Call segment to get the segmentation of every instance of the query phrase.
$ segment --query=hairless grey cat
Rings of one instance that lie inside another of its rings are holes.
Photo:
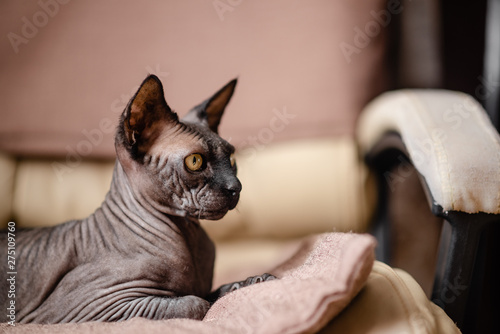
[[[7,263],[7,232],[0,233],[1,305],[0,322],[15,321],[21,323],[54,323],[96,321],[119,321],[139,316],[151,319],[184,318],[202,319],[210,306],[216,299],[235,289],[275,278],[267,273],[243,281],[224,285],[211,293],[214,259],[214,245],[200,225],[198,219],[219,219],[236,206],[242,186],[236,175],[236,165],[233,157],[234,147],[216,133],[221,117],[234,91],[236,80],[231,81],[213,96],[194,108],[181,121],[166,103],[161,83],[156,76],[150,75],[144,81],[121,116],[115,140],[117,157],[110,189],[102,205],[86,219],[70,221],[53,227],[20,230],[15,232],[15,298],[6,298],[10,288]],[[14,299],[15,313],[7,311]]]

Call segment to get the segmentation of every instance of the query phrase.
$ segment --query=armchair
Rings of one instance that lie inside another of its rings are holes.
[[[366,252],[362,256],[366,277],[337,306],[335,319],[311,319],[301,332],[397,333],[408,332],[455,333],[460,329],[491,328],[491,321],[482,322],[470,314],[495,311],[492,295],[486,304],[476,298],[479,287],[497,293],[491,271],[496,228],[498,197],[498,171],[490,161],[498,161],[498,138],[477,105],[461,94],[442,91],[403,91],[388,93],[365,105],[386,90],[406,85],[394,82],[393,49],[400,48],[394,35],[398,21],[418,23],[411,14],[418,2],[378,1],[208,1],[202,5],[196,1],[140,3],[135,1],[109,2],[74,2],[51,0],[20,4],[4,2],[0,7],[10,15],[0,25],[5,36],[0,85],[6,93],[0,121],[0,227],[12,219],[19,228],[45,226],[88,215],[100,204],[109,186],[114,156],[112,140],[115,120],[135,87],[150,71],[164,80],[167,100],[181,114],[224,82],[238,75],[240,82],[221,128],[221,134],[237,146],[239,174],[243,187],[239,206],[220,221],[203,223],[217,246],[214,286],[268,270],[291,258],[305,237],[333,231],[339,241],[370,232],[378,237],[377,262],[371,256],[372,238],[361,235]],[[0,329],[19,333],[47,331],[126,333],[141,331],[189,330],[185,322],[154,322],[136,319],[128,323],[50,326],[21,325],[14,329],[0,323]],[[429,64],[437,53],[433,45],[436,34],[431,28],[424,35],[425,45],[401,53],[405,56],[425,57],[416,71],[417,77],[436,79],[438,70]],[[473,154],[489,155],[490,163],[471,157],[464,148],[475,139]],[[323,314],[333,316],[332,308],[318,298]],[[36,28],[36,34],[23,36],[30,24]],[[472,224],[462,222],[464,215],[479,222]],[[251,314],[250,319],[262,320],[262,313]],[[452,180],[443,167],[456,171]],[[374,217],[383,223],[370,224]],[[216,327],[227,332],[233,327]]]
[[[424,291],[423,284],[402,269],[394,269],[378,261],[372,262],[370,239],[366,236],[353,233],[333,233],[329,243],[321,242],[327,249],[312,251],[310,259],[317,259],[331,252],[338,263],[347,263],[343,259],[349,255],[354,261],[348,266],[337,265],[330,279],[318,276],[317,288],[331,285],[335,287],[328,298],[319,296],[314,297],[314,310],[301,324],[291,327],[281,320],[288,314],[276,309],[279,321],[274,316],[272,303],[266,302],[267,308],[253,309],[254,314],[240,315],[237,308],[255,304],[245,290],[233,298],[214,305],[214,310],[203,323],[176,320],[161,322],[137,319],[121,324],[88,323],[79,325],[70,324],[56,326],[62,332],[85,333],[131,333],[141,330],[154,332],[168,328],[181,333],[197,330],[214,333],[241,330],[284,333],[303,332],[340,333],[365,333],[372,332],[397,333],[421,331],[432,333],[459,333],[454,322],[462,318],[451,318],[438,306],[440,301],[432,302]],[[297,164],[289,173],[274,169],[268,171],[265,167],[276,161],[299,160],[324,154],[338,145],[328,140],[271,145],[256,157],[244,150],[237,155],[243,185],[250,184],[250,191],[243,195],[241,207],[218,222],[204,222],[206,228],[216,241],[218,250],[214,285],[243,278],[254,273],[278,266],[273,272],[282,274],[295,261],[304,261],[303,256],[291,256],[295,251],[313,248],[311,241],[302,242],[303,236],[315,234],[329,229],[322,212],[310,212],[307,227],[300,221],[295,222],[294,215],[301,215],[302,206],[289,207],[286,219],[279,218],[281,209],[264,205],[269,199],[259,199],[260,189],[252,190],[252,186],[274,182],[275,178],[290,182],[299,174],[314,167]],[[358,220],[357,232],[364,232],[368,227],[365,223],[373,210],[370,197],[375,186],[362,163],[355,163],[366,154],[371,162],[382,138],[392,138],[397,131],[409,141],[419,137],[414,133],[408,133],[404,126],[407,122],[394,122],[398,114],[414,110],[430,94],[435,100],[430,102],[425,112],[401,116],[407,120],[414,116],[430,115],[451,96],[463,99],[463,94],[430,91],[426,92],[403,91],[386,93],[369,104],[361,116],[357,133],[359,150],[343,148],[336,152],[344,152],[343,158],[353,163],[349,170],[355,170],[357,180],[344,186],[348,196],[355,196],[364,200],[352,204],[358,209],[364,207],[363,214],[353,220]],[[83,163],[65,183],[59,184],[52,170],[42,161],[22,161],[15,163],[8,159],[4,166],[17,167],[17,174],[14,200],[18,208],[25,204],[20,200],[28,197],[27,190],[35,190],[32,181],[40,182],[44,188],[59,194],[68,185],[82,187],[86,184],[100,184],[112,166],[111,162]],[[289,201],[306,200],[312,189],[323,188],[323,194],[330,188],[322,178],[311,178],[304,184],[305,190],[283,195],[280,187],[268,188],[266,198],[289,196]],[[44,330],[52,331],[56,328],[49,325],[17,325],[17,333],[34,333]],[[339,279],[350,275],[359,282],[338,290]],[[404,203],[411,208],[409,216],[422,209],[417,203]],[[285,307],[290,308],[303,298],[296,294]],[[257,301],[263,296],[256,285],[252,290]],[[473,102],[475,117],[485,117]],[[347,230],[351,227],[338,225],[335,230]],[[406,107],[397,111],[393,106],[401,106],[401,99]],[[380,185],[382,190],[388,181],[385,177]],[[489,122],[479,125],[489,131]],[[381,193],[382,198],[391,198],[390,193]],[[396,154],[396,162],[401,163],[400,156]],[[5,323],[0,328],[11,330]],[[331,194],[340,198],[346,194]],[[382,251],[386,246],[381,238]],[[329,169],[328,163],[320,171]],[[385,201],[381,200],[379,207],[383,207]],[[256,321],[254,328],[249,319]],[[386,155],[381,161],[388,162]],[[23,213],[29,217],[29,210]],[[407,100],[408,96],[417,98]]]

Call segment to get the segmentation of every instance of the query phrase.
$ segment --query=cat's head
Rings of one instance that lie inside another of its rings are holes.
[[[179,119],[176,113],[172,111],[165,100],[161,82],[156,76],[150,75],[143,82],[121,116],[116,138],[117,156],[136,194],[161,211],[181,216],[187,216],[206,219],[219,219],[236,206],[241,189],[241,184],[236,176],[236,165],[233,157],[234,147],[218,135],[218,126],[225,108],[231,98],[236,84],[236,79],[230,82],[211,97],[189,111],[184,118]]]

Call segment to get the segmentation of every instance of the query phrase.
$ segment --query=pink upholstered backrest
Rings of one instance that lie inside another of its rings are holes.
[[[5,1],[0,4],[0,32],[3,37],[0,43],[0,87],[2,94],[0,133],[0,150],[30,155],[48,154],[57,156],[110,157],[114,156],[113,135],[119,114],[136,88],[149,72],[157,74],[163,82],[167,101],[181,116],[191,107],[209,96],[234,77],[240,78],[237,89],[220,128],[221,134],[239,147],[265,145],[271,142],[296,138],[351,135],[358,114],[367,101],[384,89],[384,24],[376,14],[386,9],[384,1],[345,0],[341,1],[319,0],[309,1],[267,0],[163,1],[92,1],[42,0],[29,2]]]

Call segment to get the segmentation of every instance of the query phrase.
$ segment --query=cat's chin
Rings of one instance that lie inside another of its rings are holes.
[[[221,219],[226,215],[228,211],[224,211],[226,212],[210,213],[206,215],[201,215],[202,220],[203,219],[212,220],[217,220]]]
[[[205,211],[201,212],[197,211],[189,214],[189,216],[190,216],[194,218],[208,220],[218,220],[222,218],[226,215],[229,210],[230,209],[225,209],[227,210],[209,211]]]

